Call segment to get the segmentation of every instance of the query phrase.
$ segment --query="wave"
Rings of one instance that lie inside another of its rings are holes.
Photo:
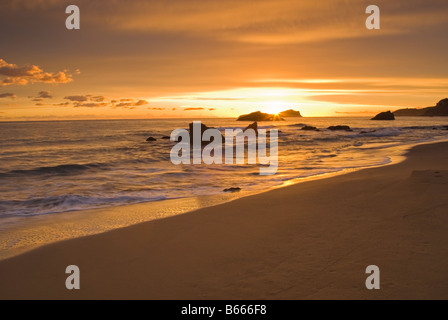
[[[166,200],[166,197],[162,196],[158,196],[149,198],[133,196],[100,197],[91,197],[76,195],[63,195],[61,196],[52,196],[21,201],[17,200],[4,201],[0,201],[0,215],[9,215],[26,216],[47,214],[54,213],[59,213],[84,209],[88,209],[108,207],[114,205],[136,204],[137,203]]]
[[[90,164],[68,164],[53,166],[42,167],[26,170],[14,170],[4,173],[0,173],[0,178],[14,177],[18,176],[37,175],[59,175],[63,176],[74,175],[87,170],[98,169],[104,169],[108,167],[108,164],[96,163]]]

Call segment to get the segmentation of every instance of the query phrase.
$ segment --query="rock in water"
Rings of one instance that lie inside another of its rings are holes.
[[[395,118],[394,114],[390,111],[386,112],[383,112],[377,115],[373,118],[370,120],[395,120]]]
[[[243,132],[247,131],[249,129],[253,129],[257,135],[258,133],[258,124],[259,123],[255,122],[253,123],[244,129]]]
[[[300,112],[295,110],[291,109],[279,113],[278,115],[281,117],[302,117],[302,116]]]
[[[311,131],[319,131],[316,127],[312,126],[305,126],[300,130]]]
[[[263,113],[259,111],[248,114],[239,116],[240,117],[236,120],[239,121],[280,121],[285,120],[278,116],[279,115]]]
[[[156,141],[156,139],[152,137],[148,137],[150,138],[146,139],[147,142],[152,142]]]
[[[350,132],[354,131],[348,126],[344,125],[340,125],[336,126],[332,126],[328,127],[328,130],[335,131],[346,131]]]
[[[190,139],[190,143],[193,144],[194,136],[193,131],[194,123],[190,123],[189,126]],[[216,128],[206,126],[205,124],[201,123],[201,126],[200,135],[202,139],[204,132],[208,129],[214,129]],[[201,145],[204,146],[209,144],[211,142],[201,141]],[[221,133],[221,143],[224,143],[224,138]]]
[[[238,187],[234,188],[236,187],[231,187],[233,188],[224,189],[223,192],[227,192],[231,193],[240,192],[242,189]]]

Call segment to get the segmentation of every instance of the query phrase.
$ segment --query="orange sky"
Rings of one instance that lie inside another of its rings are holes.
[[[444,0],[414,0],[374,1],[381,8],[381,30],[366,30],[365,25],[365,8],[372,2],[361,0],[328,0],[314,1],[292,0],[153,0],[110,1],[8,0],[0,9],[0,120],[79,119],[103,118],[230,117],[257,110],[275,112],[292,108],[300,110],[305,116],[364,116],[391,109],[429,106],[448,96],[448,65],[446,61],[448,25],[448,2]],[[65,27],[65,7],[70,4],[78,5],[81,11],[81,30],[68,31]]]

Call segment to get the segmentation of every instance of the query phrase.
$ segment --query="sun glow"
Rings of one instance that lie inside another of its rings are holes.
[[[263,109],[264,112],[271,114],[276,114],[276,115],[283,111],[287,109],[288,103],[283,101],[268,101],[264,103],[265,105],[265,107]]]

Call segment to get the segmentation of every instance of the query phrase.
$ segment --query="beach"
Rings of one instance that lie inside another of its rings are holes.
[[[0,262],[0,299],[254,299],[292,300],[303,299],[448,299],[448,277],[446,270],[448,255],[448,202],[446,196],[448,189],[448,142],[416,146],[408,153],[405,161],[397,164],[362,170],[325,179],[305,182],[182,214],[90,236],[53,243]],[[65,269],[68,265],[78,265],[81,275],[81,290],[67,290]],[[381,272],[381,290],[367,290],[365,284],[367,276],[365,272],[368,265],[377,265]]]

